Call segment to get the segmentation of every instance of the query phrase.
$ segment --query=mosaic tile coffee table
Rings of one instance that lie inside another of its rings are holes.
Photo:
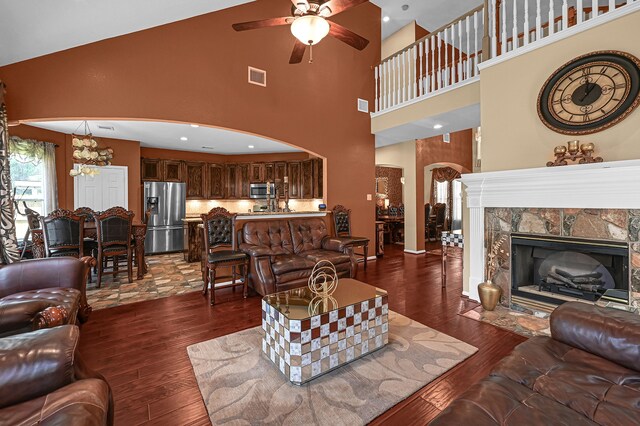
[[[293,384],[300,385],[332,370],[381,348],[388,343],[388,299],[387,292],[359,281],[351,279],[340,279],[337,289],[329,298],[316,297],[307,287],[298,288],[265,296],[262,301],[262,327],[264,331],[261,350]]]

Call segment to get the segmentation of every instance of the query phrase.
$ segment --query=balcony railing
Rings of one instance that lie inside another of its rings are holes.
[[[640,0],[486,0],[484,4],[382,61],[375,68],[375,112],[385,112],[475,80],[479,77],[478,64],[483,61],[516,51],[535,43],[540,43],[546,38],[574,27],[579,27],[624,8],[640,8]]]

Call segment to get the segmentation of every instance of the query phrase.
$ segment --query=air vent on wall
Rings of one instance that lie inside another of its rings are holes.
[[[446,143],[450,143],[450,133],[447,133],[443,134],[443,142]]]
[[[266,87],[266,71],[262,70],[249,66],[248,69],[248,83]]]
[[[102,130],[114,131],[116,129],[113,126],[99,125],[97,127]]]
[[[368,101],[360,98],[358,98],[357,107],[359,112],[369,113],[369,105]]]

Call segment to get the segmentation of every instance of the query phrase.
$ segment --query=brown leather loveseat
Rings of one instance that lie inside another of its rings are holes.
[[[245,222],[238,234],[239,249],[250,256],[250,282],[257,292],[264,295],[305,285],[315,264],[321,260],[331,261],[335,266],[339,277],[355,278],[357,270],[357,261],[345,239],[331,236],[329,228],[321,217],[272,220],[253,220]]]
[[[501,361],[489,376],[471,387],[434,419],[431,425],[604,425],[619,426],[640,424],[640,315],[576,302],[570,302],[558,307],[551,315],[551,337],[535,337],[517,346],[511,355]]]

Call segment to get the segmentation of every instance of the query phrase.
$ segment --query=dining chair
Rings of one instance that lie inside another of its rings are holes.
[[[134,213],[121,207],[113,207],[103,212],[95,215],[98,248],[97,253],[97,264],[98,268],[97,287],[101,286],[102,275],[105,271],[109,259],[111,259],[113,264],[112,270],[108,273],[114,276],[119,273],[119,257],[125,257],[128,276],[128,282],[132,283],[132,225]]]
[[[364,257],[364,269],[367,270],[368,250],[369,239],[365,237],[351,236],[351,222],[350,218],[351,210],[342,205],[337,205],[332,209],[332,213],[337,237],[347,238],[349,240],[344,244],[353,248],[354,249],[360,247],[363,249],[363,254],[353,253]]]
[[[206,295],[210,287],[211,291],[210,304],[215,305],[215,290],[230,287],[234,288],[239,285],[243,285],[243,297],[247,298],[248,288],[248,278],[249,256],[242,252],[238,251],[233,239],[236,214],[231,213],[224,208],[218,207],[212,209],[206,214],[201,214],[204,227],[204,276],[203,295]],[[232,278],[231,284],[215,287],[216,269],[221,266],[231,267],[232,273],[230,277],[217,277],[221,278]],[[241,284],[236,284],[236,267],[242,268],[243,280]]]
[[[429,234],[434,236],[435,239],[438,240],[441,233],[445,229],[446,211],[446,204],[442,203],[438,203],[433,206],[431,214],[431,219],[429,222]]]
[[[83,257],[84,253],[83,243],[84,235],[84,217],[78,215],[71,211],[64,209],[56,209],[46,216],[40,218],[40,222],[43,233],[45,252],[45,257],[56,257],[69,256],[79,258]]]
[[[83,246],[85,254],[95,257],[97,256],[97,240],[95,236],[95,232],[90,234],[85,230],[84,233]],[[76,215],[84,217],[84,224],[95,222],[94,215],[95,217],[96,212],[92,209],[88,207],[80,207],[74,210],[74,212]]]

